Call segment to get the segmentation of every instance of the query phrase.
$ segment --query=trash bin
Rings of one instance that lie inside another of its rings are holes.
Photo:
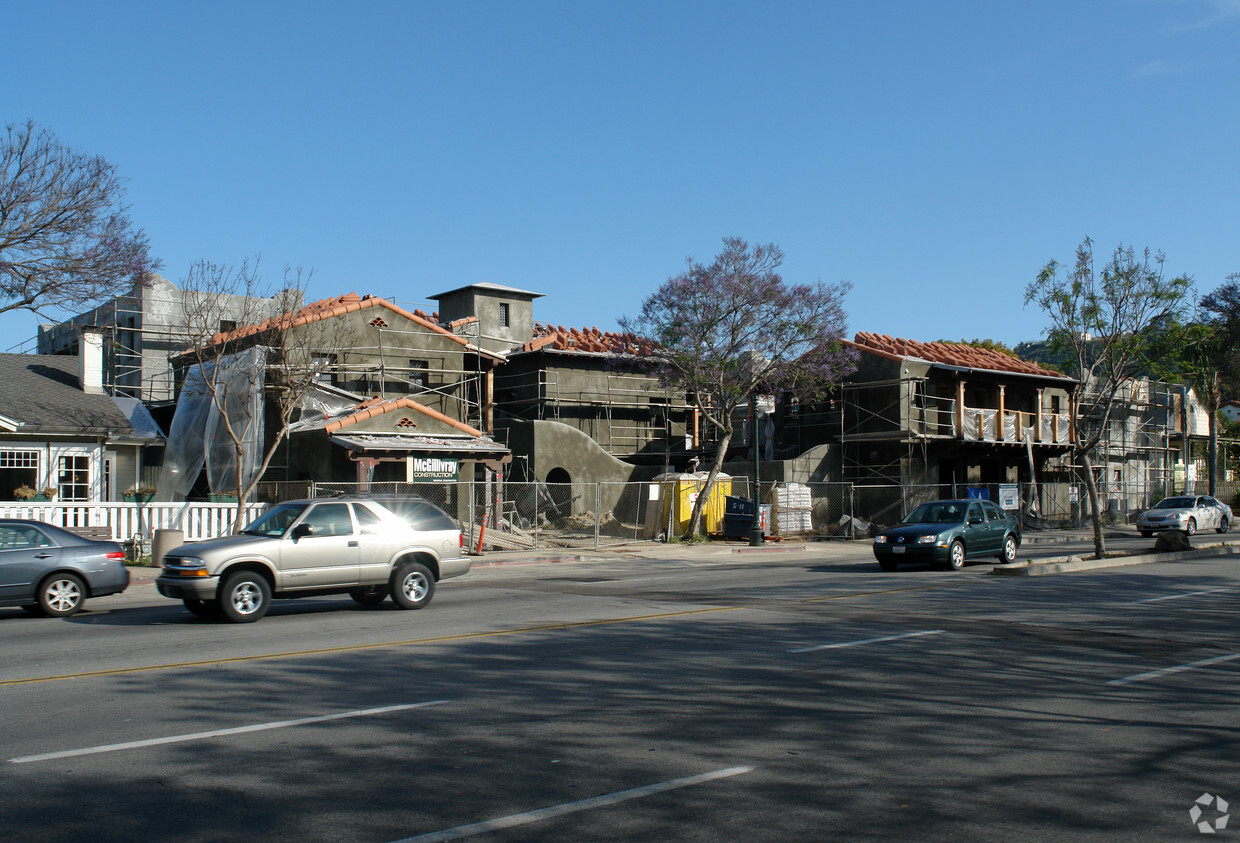
[[[162,558],[168,552],[184,544],[184,531],[172,529],[155,529],[153,537],[151,559],[151,564],[158,567],[162,567]]]
[[[725,500],[724,527],[723,533],[725,537],[736,538],[745,538],[750,535],[755,512],[753,500],[737,496],[727,496]]]

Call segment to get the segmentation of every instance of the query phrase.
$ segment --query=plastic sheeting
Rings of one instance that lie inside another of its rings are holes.
[[[290,432],[323,427],[330,418],[340,415],[346,411],[356,407],[363,400],[360,396],[344,395],[319,389],[308,392],[302,399],[299,419],[289,426]]]
[[[136,398],[121,396],[112,396],[113,400],[121,411],[125,414],[134,429],[133,433],[127,437],[122,438],[141,441],[158,442],[165,440],[163,432],[144,405]]]
[[[157,500],[183,500],[194,485],[205,465],[211,492],[234,492],[237,484],[237,450],[226,428],[226,419],[241,443],[241,485],[246,486],[257,474],[264,440],[263,413],[266,348],[257,347],[188,369],[168,436],[168,444],[158,482]],[[218,365],[219,376],[212,378]],[[208,386],[214,378],[214,391]]]
[[[999,440],[997,434],[997,410],[967,408],[963,414],[963,438],[970,441],[996,441],[1017,442],[1016,414],[1004,413],[1003,424],[1003,438]],[[1069,444],[1070,435],[1069,418],[1067,414],[1050,414],[1042,416],[1040,436],[1035,441],[1043,443]],[[1021,431],[1022,439],[1033,437],[1034,427],[1024,427]],[[1052,419],[1058,419],[1058,423],[1053,423]]]

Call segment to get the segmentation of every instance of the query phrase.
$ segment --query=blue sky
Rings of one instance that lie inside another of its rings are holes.
[[[233,264],[260,254],[265,280],[277,286],[286,264],[312,270],[311,297],[370,292],[428,307],[430,295],[482,280],[541,292],[534,317],[553,324],[612,329],[691,256],[708,262],[728,235],[782,246],[787,281],[851,281],[848,332],[867,330],[921,340],[991,337],[1012,344],[1042,335],[1041,312],[1023,307],[1024,288],[1048,259],[1067,261],[1086,234],[1105,256],[1119,243],[1164,250],[1169,272],[1191,274],[1206,293],[1240,266],[1240,0],[1073,0],[1069,2],[350,2],[42,2],[7,5],[0,114],[7,123],[34,119],[80,150],[103,155],[127,178],[131,213],[176,283],[199,258]],[[0,316],[5,348],[36,333],[33,315]]]

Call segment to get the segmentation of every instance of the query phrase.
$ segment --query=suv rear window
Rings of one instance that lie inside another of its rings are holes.
[[[455,530],[459,529],[455,521],[437,507],[427,502],[412,499],[402,500],[382,500],[383,505],[396,514],[417,530]]]

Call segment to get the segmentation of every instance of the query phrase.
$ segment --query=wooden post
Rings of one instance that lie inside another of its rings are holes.
[[[997,424],[997,441],[1006,441],[1005,426],[1005,385],[999,385]]]
[[[1034,437],[1034,442],[1040,442],[1041,438],[1043,403],[1043,388],[1037,388],[1037,402]]]
[[[964,428],[965,414],[964,396],[965,392],[965,381],[961,380],[957,385],[956,407],[957,425],[958,431],[957,436],[961,439],[965,439],[965,426]]]

